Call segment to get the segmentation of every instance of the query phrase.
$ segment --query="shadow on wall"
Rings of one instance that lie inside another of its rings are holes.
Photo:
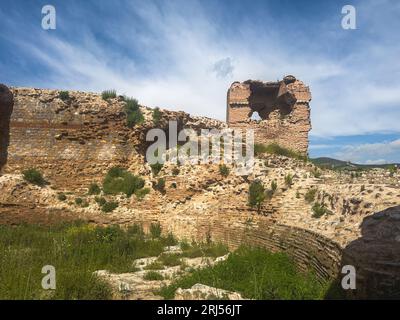
[[[356,271],[356,290],[346,290],[344,297],[351,299],[400,299],[400,206],[395,206],[369,216],[364,219],[361,225],[361,230],[362,236],[348,244],[343,252],[341,266],[348,265],[354,266]],[[328,293],[327,298],[341,298],[343,293],[338,288],[344,273],[336,282]]]
[[[6,85],[0,84],[0,172],[7,161],[7,151],[9,143],[10,119],[13,109],[13,95]]]

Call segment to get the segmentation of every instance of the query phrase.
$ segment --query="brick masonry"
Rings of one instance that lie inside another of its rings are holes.
[[[269,144],[274,142],[282,146],[306,155],[308,148],[308,134],[311,128],[309,103],[311,99],[311,94],[309,88],[300,81],[291,76],[286,76],[282,81],[272,82],[263,82],[250,80],[243,82],[234,82],[228,90],[227,99],[227,122],[230,128],[244,129],[253,129],[255,133],[255,143]],[[257,112],[261,119],[259,121],[251,119],[253,112]]]

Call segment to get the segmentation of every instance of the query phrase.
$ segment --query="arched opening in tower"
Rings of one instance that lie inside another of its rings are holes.
[[[257,111],[253,111],[250,116],[250,119],[254,121],[259,121],[263,120],[260,116],[258,112]]]
[[[7,86],[0,84],[0,171],[6,163],[8,154],[7,152],[9,143],[10,131],[10,120],[13,109],[13,93],[9,90]]]
[[[269,115],[274,111],[278,111],[280,115],[284,117],[292,112],[296,99],[293,93],[289,91],[284,81],[274,82],[249,81],[247,82],[250,87],[250,95],[248,99],[250,109],[252,110],[252,117],[256,111],[262,120],[269,119]]]

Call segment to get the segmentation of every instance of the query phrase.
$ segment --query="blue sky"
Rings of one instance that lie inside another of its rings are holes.
[[[199,1],[118,1],[92,0],[47,1],[0,0],[0,82],[10,85],[100,92],[105,89],[114,88],[120,93],[134,96],[144,105],[186,111],[190,113],[224,120],[227,88],[235,80],[243,81],[248,79],[275,80],[292,73],[312,88],[312,123],[310,156],[327,156],[364,163],[400,162],[400,29],[400,0],[327,1],[267,1],[207,0]],[[56,7],[57,29],[45,31],[41,27],[41,9],[46,3]],[[341,9],[346,3],[356,7],[357,30],[341,29]]]

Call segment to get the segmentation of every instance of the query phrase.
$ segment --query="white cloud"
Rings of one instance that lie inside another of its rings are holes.
[[[371,143],[356,145],[348,145],[342,148],[342,150],[336,153],[335,156],[340,159],[357,163],[365,163],[367,164],[378,163],[399,162],[400,156],[400,139],[395,140],[387,142],[379,143]]]
[[[222,59],[215,62],[212,69],[215,73],[218,78],[225,78],[233,75],[234,67],[230,58],[228,57],[223,59]]]

